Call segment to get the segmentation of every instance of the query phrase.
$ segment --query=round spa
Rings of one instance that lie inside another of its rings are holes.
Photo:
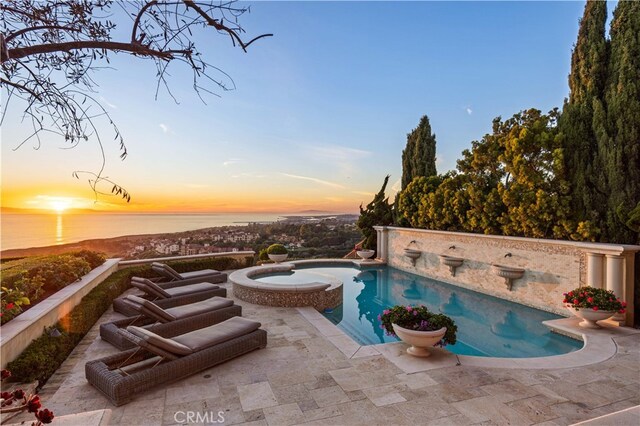
[[[233,284],[233,293],[237,298],[251,303],[270,306],[291,307],[311,306],[320,311],[334,308],[343,302],[343,282],[335,275],[329,272],[320,272],[316,269],[346,268],[362,268],[362,262],[349,260],[302,260],[276,264],[269,264],[247,268],[233,272],[229,277],[229,281]]]

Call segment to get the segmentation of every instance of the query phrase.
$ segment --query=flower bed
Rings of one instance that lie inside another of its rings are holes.
[[[0,303],[0,324],[5,324],[23,311],[28,306],[32,306],[53,293],[76,281],[93,269],[105,263],[105,257],[100,253],[83,250],[60,255],[56,255],[41,257],[31,257],[8,262],[2,264],[2,299]]]

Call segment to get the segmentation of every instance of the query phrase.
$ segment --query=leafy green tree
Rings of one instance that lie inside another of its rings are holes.
[[[377,246],[377,234],[373,226],[387,226],[393,224],[393,217],[392,208],[385,194],[386,187],[390,176],[387,175],[379,192],[374,197],[372,201],[367,205],[365,210],[360,204],[360,216],[356,224],[362,233],[365,239],[362,248],[375,250]]]
[[[407,220],[407,225],[414,227],[425,228],[427,223],[426,218],[421,211],[421,207],[426,195],[436,190],[442,182],[442,178],[438,176],[424,177],[426,176],[416,176],[404,190],[399,193],[395,203],[395,207],[397,214]]]
[[[424,115],[420,120],[418,127],[412,130],[407,136],[407,143],[402,155],[403,172],[401,182],[401,188],[405,189],[414,178],[420,176],[429,177],[437,174],[436,167],[436,138],[432,131],[428,116]]]
[[[633,230],[640,208],[640,2],[628,1],[620,1],[615,9],[610,31],[611,41],[609,64],[609,73],[605,96],[607,111],[607,121],[609,128],[609,137],[603,141],[601,148],[603,155],[603,167],[608,183],[607,212],[603,235],[603,241],[622,243],[640,243],[640,235],[637,228]]]
[[[587,1],[581,22],[577,40],[572,54],[569,81],[570,94],[565,103],[559,126],[565,137],[565,166],[572,193],[571,205],[575,219],[579,222],[600,223],[605,211],[606,177],[600,173],[598,140],[606,137],[606,116],[603,100],[607,69],[607,41],[605,35],[605,28],[607,13],[605,1]],[[588,228],[589,224],[584,223],[580,226]]]

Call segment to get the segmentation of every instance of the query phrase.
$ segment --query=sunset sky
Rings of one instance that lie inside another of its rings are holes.
[[[2,206],[18,208],[91,208],[100,210],[230,212],[250,211],[293,212],[311,209],[339,212],[355,212],[361,202],[369,202],[387,174],[391,175],[390,186],[397,187],[401,174],[401,154],[408,133],[426,113],[437,136],[438,172],[453,169],[462,150],[491,129],[491,119],[532,107],[546,111],[561,104],[568,92],[567,74],[584,2],[418,2],[396,3],[364,2],[256,2],[241,20],[249,38],[269,31],[276,35],[253,44],[247,53],[231,47],[228,39],[209,30],[195,38],[207,60],[232,76],[238,89],[208,98],[205,106],[192,91],[190,69],[174,66],[170,83],[179,105],[164,91],[155,101],[155,68],[151,62],[125,55],[112,55],[111,69],[100,70],[93,77],[98,84],[97,95],[123,133],[130,156],[120,162],[118,147],[108,126],[102,126],[107,158],[106,174],[133,195],[129,205],[114,197],[100,197],[96,204],[88,185],[71,177],[73,170],[98,170],[101,158],[94,140],[67,151],[64,141],[46,135],[38,151],[31,142],[14,150],[32,128],[22,121],[18,102],[11,105],[2,127]],[[129,27],[118,29],[127,35]]]

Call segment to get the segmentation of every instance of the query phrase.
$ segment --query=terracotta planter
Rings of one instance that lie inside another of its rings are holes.
[[[268,254],[269,259],[277,263],[278,263],[282,262],[286,260],[288,256],[288,254]]]
[[[433,331],[418,331],[406,329],[395,324],[392,324],[395,334],[404,342],[412,346],[407,349],[407,353],[413,356],[422,357],[429,357],[431,354],[427,348],[432,347],[442,339],[447,331],[446,327]]]
[[[374,250],[357,250],[356,253],[361,259],[365,260],[371,258],[374,254]]]
[[[574,308],[572,304],[567,304],[566,307],[576,316],[582,319],[583,321],[579,323],[579,326],[587,328],[596,329],[601,327],[597,323],[597,321],[604,320],[609,318],[616,313],[613,311],[600,311],[602,310],[594,311],[592,309],[584,308]]]

